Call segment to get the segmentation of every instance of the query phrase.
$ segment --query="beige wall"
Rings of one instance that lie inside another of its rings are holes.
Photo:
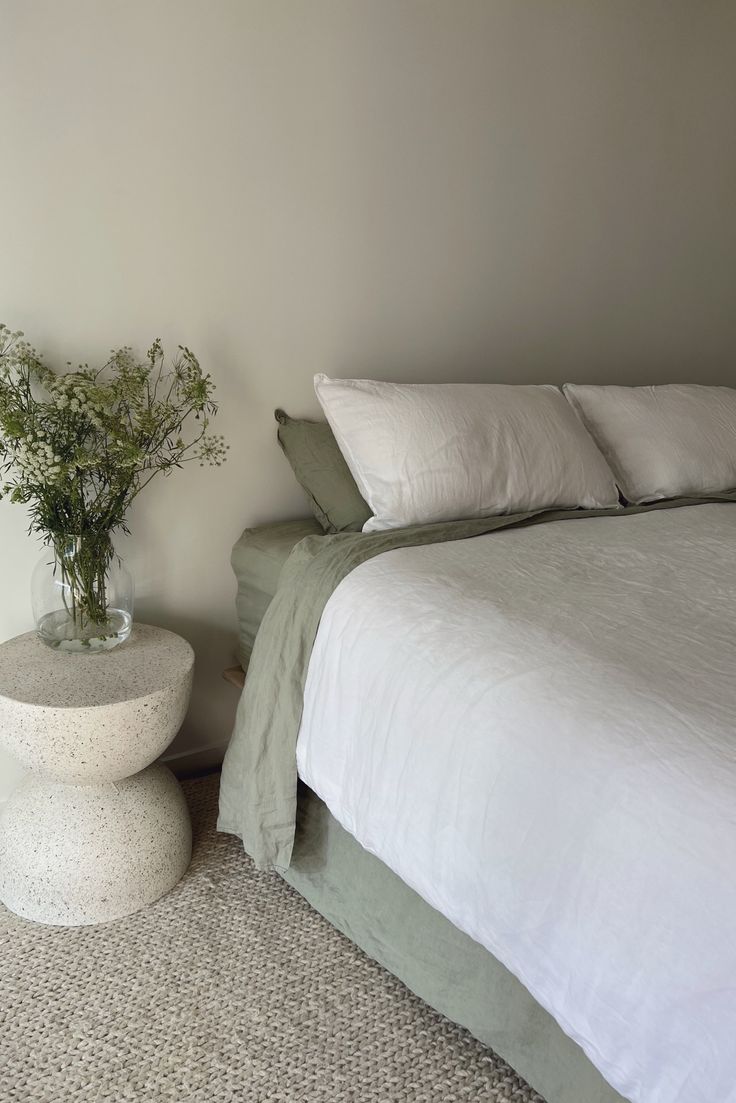
[[[221,744],[228,735],[236,694],[218,678],[230,659],[235,624],[229,549],[245,524],[305,513],[304,502],[275,444],[271,412],[278,403],[299,414],[315,411],[310,379],[316,371],[420,380],[597,381],[732,380],[736,339],[736,156],[734,127],[736,6],[729,0],[111,0],[0,0],[3,52],[0,70],[0,318],[23,329],[55,361],[100,359],[113,344],[134,343],[143,351],[154,335],[193,346],[217,381],[232,458],[224,470],[190,469],[150,488],[131,518],[134,536],[124,548],[138,580],[138,617],[180,629],[198,649],[198,675],[191,714],[175,750]],[[27,537],[23,511],[0,502],[0,640],[31,627],[27,583],[37,551]],[[16,776],[0,757],[0,796]]]

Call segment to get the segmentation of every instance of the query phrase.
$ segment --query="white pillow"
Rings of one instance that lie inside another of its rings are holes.
[[[614,477],[598,449],[557,388],[550,386],[525,386],[482,384],[429,384],[403,385],[365,380],[340,380],[317,374],[314,389],[360,491],[375,515],[365,523],[363,531],[391,529],[408,525],[557,507],[613,508],[619,504]]]
[[[640,503],[679,496],[716,494],[736,487],[736,389],[695,385],[669,385],[632,387],[565,384],[564,391],[610,464],[622,493],[629,502]]]

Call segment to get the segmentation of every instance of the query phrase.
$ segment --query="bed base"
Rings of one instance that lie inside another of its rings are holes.
[[[326,919],[433,1008],[465,1028],[500,1055],[550,1103],[627,1103],[602,1077],[577,1044],[573,1042],[521,984],[497,959],[430,906],[377,858],[364,850],[334,819],[322,801],[305,786],[300,785],[298,831],[292,866],[282,876]]]

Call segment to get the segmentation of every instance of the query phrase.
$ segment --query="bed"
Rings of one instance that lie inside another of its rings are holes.
[[[294,850],[260,851],[247,818],[255,812],[266,838],[288,837],[290,775],[278,753],[267,762],[265,790],[243,780],[260,754],[251,741],[233,741],[224,769],[220,827],[240,834],[260,864],[273,864],[317,909],[418,994],[499,1052],[551,1103],[733,1101],[736,1068],[708,1069],[708,1049],[733,1017],[733,989],[692,992],[698,977],[734,976],[734,740],[733,554],[736,510],[725,502],[636,508],[605,517],[594,511],[423,527],[399,533],[316,535],[278,529],[257,533],[258,555],[274,541],[277,593],[264,620],[250,672],[264,692],[270,678],[279,682],[268,727],[271,739],[285,705],[297,711],[296,759],[302,779]],[[472,849],[473,831],[458,810],[481,803],[486,861],[481,882]],[[639,978],[613,1016],[619,1032],[600,1029],[622,973]],[[665,1039],[658,1033],[679,992],[683,1003],[676,1029]],[[470,752],[442,733],[483,731]],[[656,961],[663,1007],[646,1005]],[[495,797],[467,796],[474,777],[483,777]],[[477,710],[495,715],[496,741],[490,744]],[[661,915],[683,919],[664,944]],[[513,738],[520,730],[550,735],[534,743]],[[618,742],[611,747],[605,720],[614,716]],[[251,691],[250,722],[265,704]],[[688,1082],[698,1044],[697,1082]],[[499,655],[489,691],[488,661]],[[441,890],[427,872],[444,870]],[[665,887],[681,890],[661,907]],[[544,715],[524,715],[532,700]],[[672,849],[673,832],[689,842]],[[492,931],[477,920],[493,914]]]
[[[500,1053],[551,1103],[736,1103],[736,680],[736,585],[736,390],[686,385],[633,388],[581,386],[405,385],[317,376],[314,387],[329,423],[314,426],[278,415],[280,442],[321,523],[318,531],[251,531],[236,548],[244,658],[250,665],[222,775],[219,828],[237,835],[259,868],[275,868],[327,918],[419,995]]]
[[[243,671],[247,670],[258,629],[268,607],[278,588],[281,572],[295,546],[305,537],[320,535],[323,531],[315,519],[306,518],[270,523],[246,529],[233,547],[231,558],[231,565],[237,581],[236,606],[238,629],[237,656]]]

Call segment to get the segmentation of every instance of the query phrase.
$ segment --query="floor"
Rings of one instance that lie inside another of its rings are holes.
[[[431,1010],[324,921],[277,874],[256,872],[236,839],[215,832],[218,776],[184,783],[196,833],[191,868],[176,889],[147,910],[114,923],[84,928],[52,928],[26,923],[0,907],[0,1103],[123,1103],[140,1100],[167,1103],[297,1103],[462,1103],[544,1103],[538,1096],[491,1051]]]

